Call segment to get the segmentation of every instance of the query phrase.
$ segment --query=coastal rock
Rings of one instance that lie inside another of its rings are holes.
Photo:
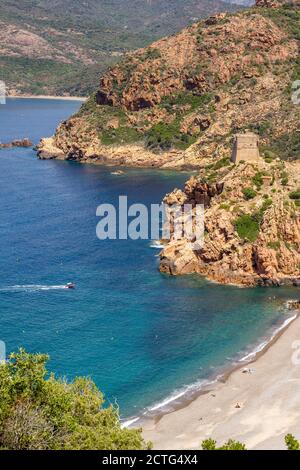
[[[177,189],[166,198],[165,202],[182,201],[187,202],[197,200],[198,190],[201,189],[200,198],[209,194],[209,200],[206,206],[204,224],[205,230],[204,245],[198,249],[191,249],[191,241],[184,238],[176,238],[171,230],[171,239],[160,255],[160,270],[173,275],[197,273],[217,282],[245,286],[261,286],[300,285],[300,218],[299,209],[289,197],[290,191],[299,187],[300,163],[282,164],[275,163],[271,165],[262,162],[257,166],[245,163],[219,170],[220,181],[211,185],[202,183],[201,177],[191,177],[182,193]],[[266,173],[272,174],[272,186],[257,188],[252,200],[245,198],[243,190],[256,180],[257,176]],[[288,189],[282,184],[282,171],[288,175],[289,183]]]
[[[27,138],[23,138],[25,139],[20,139],[14,140],[9,143],[0,143],[0,149],[2,148],[6,148],[19,147],[28,148],[33,146],[33,143]]]
[[[292,301],[288,301],[287,305],[288,305],[289,310],[300,310],[300,300],[290,300]]]

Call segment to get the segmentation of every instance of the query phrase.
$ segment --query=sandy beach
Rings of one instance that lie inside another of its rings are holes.
[[[27,99],[39,99],[58,100],[62,100],[77,101],[81,101],[83,102],[87,100],[87,98],[85,97],[71,96],[57,96],[37,95],[10,95],[6,97],[8,98]]]
[[[248,449],[285,449],[284,436],[288,433],[292,433],[300,440],[300,319],[298,316],[274,342],[250,364],[238,368],[230,374],[223,383],[217,383],[209,392],[199,396],[185,407],[164,415],[160,418],[146,420],[142,423],[144,438],[153,442],[155,449],[199,449],[202,440],[212,437],[220,444],[231,438],[244,442]],[[252,371],[246,373],[242,371],[246,368]],[[296,357],[298,365],[291,359]],[[299,344],[294,344],[298,340]]]

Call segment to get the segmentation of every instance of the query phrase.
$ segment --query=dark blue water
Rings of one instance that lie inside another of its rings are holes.
[[[211,284],[195,276],[173,278],[160,274],[157,268],[157,250],[151,249],[149,241],[99,241],[96,237],[96,207],[103,202],[115,203],[119,195],[128,195],[130,202],[156,203],[174,187],[182,185],[187,178],[187,174],[141,170],[128,170],[123,176],[113,176],[110,168],[55,161],[38,161],[31,149],[0,150],[0,235],[0,338],[6,342],[8,352],[22,346],[33,352],[48,352],[51,357],[50,367],[58,374],[71,378],[77,375],[90,375],[111,401],[116,399],[120,405],[123,416],[131,416],[143,409],[163,400],[173,392],[210,375],[217,369],[260,342],[270,329],[282,322],[286,315],[281,307],[283,299],[298,297],[294,289],[242,289]],[[75,102],[32,100],[9,100],[7,105],[0,107],[0,141],[8,141],[14,138],[29,137],[36,143],[41,136],[51,135],[58,122],[74,112],[80,105]],[[70,291],[50,286],[61,286],[69,281],[76,282],[77,290]]]

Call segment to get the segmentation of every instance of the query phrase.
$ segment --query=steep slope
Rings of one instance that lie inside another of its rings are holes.
[[[0,12],[0,79],[6,81],[11,93],[62,94],[86,94],[91,92],[97,84],[99,75],[110,65],[116,62],[126,51],[145,46],[157,38],[176,32],[193,21],[214,12],[225,10],[231,11],[237,8],[219,0],[188,0],[184,2],[177,0],[113,0],[109,2],[105,0],[21,0],[2,0]]]
[[[241,163],[237,166],[228,163],[220,169],[209,167],[203,168],[197,177],[192,177],[186,184],[184,191],[176,190],[164,199],[167,204],[189,204],[194,205],[203,201],[203,196],[210,194],[207,200],[204,222],[205,232],[203,248],[194,250],[185,238],[172,237],[160,255],[160,270],[171,275],[198,273],[214,281],[245,286],[270,286],[289,285],[300,286],[300,162],[289,163],[281,161],[275,161],[269,164],[262,162],[258,164]],[[217,186],[220,191],[213,190]]]
[[[228,157],[231,152],[233,133],[249,128],[260,134],[261,151],[268,160],[276,158],[295,159],[300,156],[299,107],[292,103],[292,82],[300,77],[299,43],[300,39],[300,15],[298,5],[270,7],[270,1],[264,0],[262,6],[232,14],[221,14],[196,23],[173,36],[159,40],[149,47],[127,55],[121,63],[102,75],[98,90],[81,109],[79,113],[60,126],[53,138],[43,140],[39,156],[65,158],[81,161],[140,166],[179,167],[200,167],[214,159]]]

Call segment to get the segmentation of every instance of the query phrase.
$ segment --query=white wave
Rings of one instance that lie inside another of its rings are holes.
[[[122,423],[122,427],[125,428],[129,427],[138,421],[144,418],[151,417],[156,412],[160,410],[162,411],[170,409],[169,405],[172,403],[177,401],[186,396],[205,389],[208,387],[217,383],[221,376],[221,374],[212,380],[200,380],[194,383],[184,387],[180,390],[176,390],[170,395],[166,398],[150,407],[146,408],[143,413],[139,416],[130,418]]]
[[[0,292],[8,292],[6,293],[13,292],[28,292],[43,291],[54,290],[67,289],[67,285],[12,285],[14,286],[9,286],[2,288],[0,288]]]
[[[122,429],[130,427],[130,426],[140,419],[139,417],[134,417],[136,418],[129,419],[122,423],[121,422],[121,427]]]
[[[213,379],[206,379],[199,380],[174,392],[161,401],[146,409],[137,417],[133,417],[125,421],[122,425],[122,427],[129,427],[144,417],[151,416],[158,411],[163,411],[168,409],[168,405],[181,399],[182,398],[207,389],[217,383],[224,377],[224,373],[220,373]],[[239,362],[248,362],[256,356],[260,352],[285,328],[299,316],[296,313],[295,315],[288,317],[278,328],[274,330],[270,338],[261,343],[252,351],[237,361]],[[226,359],[233,361],[233,357]]]
[[[296,319],[298,315],[296,314],[288,318],[275,330],[274,331],[270,338],[264,341],[257,346],[254,350],[247,354],[238,361],[240,362],[246,362],[256,357],[256,355],[264,350],[284,328],[286,328],[290,323]]]
[[[214,384],[219,380],[219,376],[212,380],[200,380],[182,388],[181,390],[176,390],[170,395],[160,402],[155,404],[146,411],[151,412],[156,411],[162,409],[166,407],[173,402],[177,401],[181,398],[194,392],[198,392],[205,388]]]
[[[150,248],[158,249],[162,249],[165,248],[165,245],[163,244],[159,241],[154,241],[150,244]]]

